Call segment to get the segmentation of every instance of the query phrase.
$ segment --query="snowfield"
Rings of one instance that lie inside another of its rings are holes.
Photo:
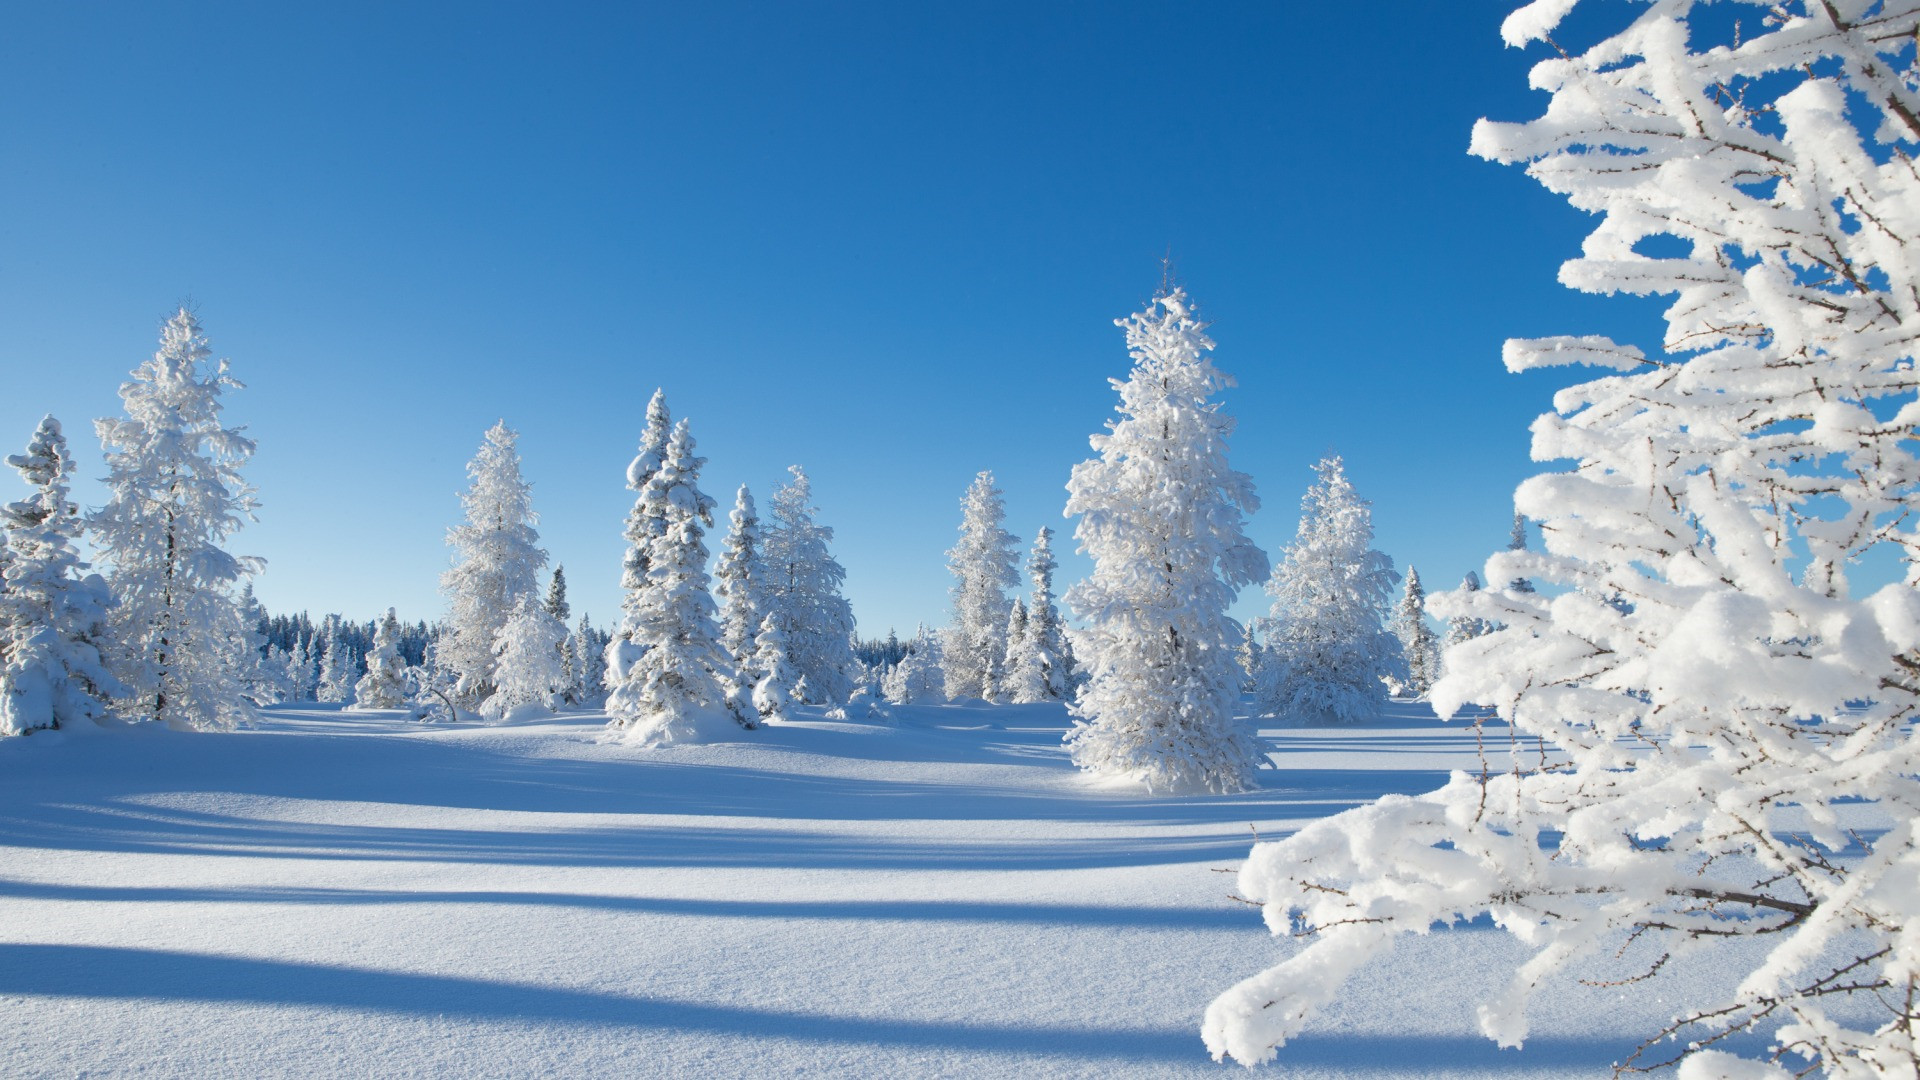
[[[1472,732],[1404,705],[1373,726],[1273,730],[1278,765],[1251,794],[1165,799],[1093,785],[1072,768],[1059,741],[1068,721],[1060,705],[901,707],[896,724],[805,719],[718,744],[645,750],[603,741],[601,715],[577,714],[516,726],[436,726],[312,705],[271,710],[260,728],[228,734],[48,732],[0,743],[6,845],[0,857],[0,1001],[9,1021],[0,1071],[10,1076],[1111,1076],[1220,1075],[1196,1033],[1208,1001],[1296,947],[1268,935],[1256,911],[1228,896],[1250,844],[1387,792],[1424,792],[1475,761]],[[1493,928],[1472,925],[1407,940],[1264,1072],[1291,1077],[1597,1077],[1670,1015],[1671,983],[1618,988],[1557,985],[1542,998],[1524,1051],[1501,1051],[1473,1032],[1473,1004],[1506,980],[1519,949]]]

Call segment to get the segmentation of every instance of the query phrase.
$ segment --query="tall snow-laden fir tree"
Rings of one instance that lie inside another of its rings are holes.
[[[1399,576],[1386,556],[1372,548],[1371,504],[1359,497],[1346,476],[1341,458],[1325,458],[1314,467],[1318,479],[1303,498],[1298,532],[1267,586],[1274,600],[1269,617],[1261,623],[1266,652],[1260,663],[1262,708],[1283,719],[1311,723],[1355,723],[1375,717],[1386,697],[1387,680],[1405,679],[1406,670],[1397,639],[1383,624]]]
[[[754,725],[738,702],[738,677],[731,658],[720,643],[706,565],[705,527],[711,526],[714,501],[698,488],[699,472],[706,460],[695,455],[689,423],[683,419],[672,430],[663,462],[642,490],[635,515],[660,522],[645,559],[646,579],[627,595],[629,603],[620,635],[639,650],[608,698],[607,708],[613,725],[627,728],[634,740],[654,744],[695,739],[712,733],[717,719],[749,728]]]
[[[589,616],[583,612],[573,635],[573,649],[577,665],[575,680],[578,704],[591,706],[602,702],[607,691],[606,653],[611,643],[611,635],[593,626]]]
[[[240,471],[255,449],[240,429],[221,426],[222,394],[241,387],[224,360],[214,361],[198,320],[183,307],[163,325],[158,351],[120,389],[126,417],[95,421],[108,461],[107,503],[88,518],[94,546],[110,569],[109,583],[117,602],[110,614],[110,668],[129,691],[116,710],[128,719],[163,722],[172,727],[225,730],[253,716],[243,680],[247,629],[237,601],[238,585],[261,568],[260,559],[230,555],[221,545],[252,516],[257,502]]]
[[[1598,222],[1559,279],[1586,292],[1673,296],[1659,353],[1595,336],[1508,341],[1510,370],[1584,363],[1601,375],[1560,391],[1533,427],[1533,458],[1572,464],[1521,484],[1515,507],[1540,525],[1545,551],[1503,551],[1486,562],[1487,581],[1532,580],[1538,592],[1488,588],[1433,597],[1436,613],[1503,624],[1452,648],[1433,702],[1443,716],[1470,702],[1494,708],[1526,748],[1418,798],[1396,796],[1322,820],[1252,852],[1238,892],[1265,905],[1267,925],[1312,936],[1283,963],[1222,995],[1209,1010],[1204,1033],[1211,1049],[1249,1063],[1268,1058],[1396,936],[1488,916],[1532,954],[1478,1010],[1481,1032],[1505,1046],[1523,1042],[1532,990],[1576,977],[1616,982],[1650,974],[1675,1018],[1621,1064],[1638,1071],[1676,1062],[1683,1078],[1911,1077],[1920,1071],[1920,846],[1920,561],[1920,465],[1914,445],[1920,358],[1920,101],[1913,79],[1920,6],[1849,1],[1707,6],[1681,0],[1577,12],[1594,19],[1561,29],[1572,1],[1541,0],[1507,18],[1508,43],[1549,42],[1531,82],[1552,96],[1539,120],[1478,125],[1472,152],[1527,169]],[[1605,18],[1625,29],[1581,52],[1572,39]],[[1907,580],[1874,587],[1871,569],[1885,552],[1904,568]]]
[[[901,659],[882,678],[882,692],[888,701],[899,704],[936,704],[946,702],[944,671],[940,653],[942,636],[921,624]]]
[[[1120,418],[1089,440],[1099,456],[1072,468],[1066,514],[1081,516],[1074,535],[1094,561],[1093,572],[1069,591],[1065,601],[1088,625],[1080,658],[1090,674],[1072,709],[1078,720],[1066,739],[1075,764],[1098,775],[1135,779],[1162,793],[1246,789],[1262,759],[1256,735],[1235,714],[1241,675],[1231,653],[1242,630],[1226,613],[1239,588],[1265,577],[1269,560],[1243,533],[1243,516],[1259,507],[1250,477],[1229,467],[1226,444],[1235,424],[1211,398],[1234,383],[1206,355],[1214,348],[1181,288],[1160,292],[1145,310],[1119,322],[1134,364],[1127,380],[1111,380],[1120,397]]]
[[[735,505],[729,517],[729,527],[715,572],[715,594],[721,609],[721,641],[738,670],[742,684],[749,687],[758,681],[759,674],[753,660],[758,629],[766,617],[765,571],[761,561],[759,521],[754,500],[747,486],[743,484],[737,491]]]
[[[556,566],[550,580],[545,602],[546,612],[563,625],[571,618],[571,609],[567,599],[567,583],[563,566]]]
[[[645,501],[646,486],[663,465],[673,425],[662,389],[656,389],[647,406],[646,418],[636,455],[629,464],[625,478],[628,488],[636,492],[635,501],[624,522],[623,537],[626,543],[621,578],[623,617],[641,605],[640,595],[648,588],[648,569],[653,543],[665,530],[665,520]],[[626,670],[642,650],[627,638],[624,618],[611,638],[604,655],[607,685],[610,690],[625,678]]]
[[[1053,595],[1052,577],[1057,565],[1050,548],[1052,530],[1044,527],[1039,531],[1029,557],[1028,565],[1031,593],[1026,605],[1026,633],[1015,661],[1010,662],[1008,696],[1017,703],[1065,700],[1070,692],[1073,657]]]
[[[109,671],[103,656],[111,597],[106,583],[81,560],[76,545],[82,525],[78,507],[68,499],[74,464],[58,421],[48,415],[40,423],[24,453],[6,459],[34,491],[28,498],[0,508],[0,524],[5,530],[0,573],[0,734],[23,734],[34,730],[100,722],[110,714],[112,698],[130,693]]]
[[[533,593],[523,594],[497,636],[494,649],[496,690],[481,706],[482,715],[494,721],[506,720],[517,710],[531,708],[550,712],[559,705],[565,682],[560,660],[559,644],[567,635],[567,629]]]
[[[858,665],[850,643],[856,626],[851,608],[840,592],[846,572],[829,551],[834,530],[815,522],[810,480],[800,465],[790,467],[793,480],[775,491],[771,509],[774,525],[763,536],[764,563],[767,573],[767,610],[777,617],[804,701],[810,704],[837,704],[845,701],[852,689]]]
[[[1019,539],[1004,528],[1004,501],[990,471],[980,471],[960,502],[963,510],[959,541],[948,553],[948,566],[955,580],[952,588],[953,619],[946,631],[943,651],[949,699],[1000,697],[1000,683],[1008,650],[1007,627],[1012,604],[1005,591],[1018,585],[1014,547]]]
[[[522,597],[539,595],[539,576],[548,554],[539,547],[530,486],[522,477],[516,434],[501,421],[489,429],[479,450],[467,467],[471,487],[461,497],[467,521],[449,531],[448,542],[456,550],[456,564],[442,575],[441,587],[451,602],[438,649],[438,662],[452,674],[460,707],[473,708],[495,691],[495,641]]]
[[[1526,520],[1523,514],[1516,513],[1513,521],[1508,550],[1515,552],[1525,552],[1529,550]],[[1522,576],[1510,581],[1507,587],[1510,592],[1521,593],[1530,593],[1536,590],[1528,578]]]
[[[401,629],[396,612],[390,608],[377,626],[372,647],[366,656],[365,673],[353,686],[353,708],[362,710],[402,708],[407,701],[407,664],[399,649]]]
[[[1004,631],[1005,651],[998,666],[1000,674],[995,683],[993,700],[1003,703],[1016,701],[1023,696],[1031,696],[1031,687],[1039,681],[1040,672],[1029,649],[1029,619],[1024,601],[1016,597],[1012,602]]]
[[[1426,620],[1426,595],[1416,569],[1409,567],[1402,596],[1395,610],[1391,629],[1400,644],[1406,670],[1405,689],[1416,697],[1425,698],[1440,675],[1439,642]]]

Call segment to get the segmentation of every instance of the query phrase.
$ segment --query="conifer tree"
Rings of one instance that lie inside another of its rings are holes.
[[[640,650],[608,698],[611,724],[629,729],[635,741],[664,743],[701,737],[715,716],[729,716],[741,726],[752,727],[752,720],[736,711],[738,674],[720,643],[706,565],[705,527],[711,526],[714,501],[698,487],[699,472],[706,460],[695,455],[689,423],[683,419],[673,429],[663,461],[642,490],[636,513],[661,523],[645,560],[646,580],[630,592],[621,635]]]
[[[395,610],[390,607],[376,629],[372,648],[366,656],[365,673],[353,687],[353,708],[361,710],[402,708],[407,700],[407,664],[399,649],[401,629]]]
[[[574,649],[577,665],[576,685],[578,689],[578,704],[592,706],[603,701],[608,689],[607,680],[606,654],[610,646],[611,636],[594,627],[588,614],[583,612],[573,636]]]
[[[791,706],[798,703],[796,692],[799,677],[791,664],[784,634],[775,615],[769,614],[763,621],[755,640],[754,667],[760,674],[752,692],[752,704],[762,719],[773,722],[788,721]]]
[[[646,418],[636,455],[629,464],[625,478],[629,489],[636,492],[635,501],[626,518],[622,531],[626,546],[622,566],[622,615],[603,655],[609,691],[625,679],[627,670],[643,649],[627,637],[628,617],[642,605],[641,595],[648,587],[649,560],[654,541],[664,532],[665,524],[658,507],[650,507],[645,496],[647,485],[663,465],[673,425],[662,389],[656,389],[647,406]]]
[[[198,320],[183,307],[163,325],[159,350],[120,387],[126,418],[96,420],[96,430],[106,450],[108,501],[88,519],[95,548],[110,567],[109,583],[117,602],[110,614],[110,669],[130,691],[116,710],[128,719],[163,722],[174,727],[224,731],[252,717],[241,675],[245,671],[243,618],[236,599],[238,585],[261,568],[260,559],[230,555],[221,545],[254,514],[254,493],[240,473],[255,447],[239,428],[221,427],[222,395],[241,386],[225,360],[214,361]]]
[[[729,528],[715,572],[715,594],[721,608],[721,642],[738,669],[742,684],[750,687],[757,683],[759,674],[754,663],[756,634],[766,615],[765,580],[766,572],[761,560],[759,521],[754,500],[747,486],[742,484],[736,494],[736,502],[729,518]]]
[[[1019,664],[1020,670],[1012,675],[1011,698],[1018,703],[1065,700],[1071,693],[1073,656],[1053,595],[1052,576],[1057,566],[1050,547],[1052,530],[1044,527],[1039,530],[1027,563],[1032,592],[1026,607],[1026,632]]]
[[[767,611],[776,616],[797,678],[797,699],[808,704],[838,704],[848,699],[858,665],[850,644],[855,625],[850,605],[839,592],[846,572],[829,551],[833,530],[816,522],[811,501],[811,482],[800,465],[789,467],[793,480],[776,490],[772,502],[773,527],[764,534],[764,562],[767,572]]]
[[[1416,569],[1409,567],[1402,596],[1396,609],[1391,628],[1400,643],[1407,674],[1403,685],[1414,697],[1425,698],[1440,675],[1439,647],[1437,639],[1426,619],[1426,597]]]
[[[0,524],[6,529],[0,564],[0,734],[15,734],[82,723],[98,723],[110,715],[112,698],[130,691],[109,672],[102,654],[112,599],[104,579],[88,571],[75,546],[82,526],[78,508],[68,497],[74,465],[58,421],[48,415],[40,423],[25,452],[6,459],[34,491],[28,498],[0,508]]]
[[[953,576],[953,620],[946,633],[943,650],[949,698],[992,699],[999,695],[1004,661],[1008,654],[1007,627],[1011,606],[1004,592],[1018,583],[1014,546],[1019,540],[1003,528],[1005,513],[1001,490],[994,487],[992,472],[980,471],[960,502],[963,510],[959,542],[948,552],[949,568]]]
[[[570,605],[567,600],[567,583],[563,566],[556,566],[550,581],[545,603],[546,611],[556,620],[564,625],[571,617]]]
[[[908,643],[900,660],[887,672],[882,681],[882,691],[887,700],[899,704],[937,704],[947,701],[942,660],[940,655],[942,635],[932,632],[923,624],[918,627],[915,637]]]
[[[1158,792],[1235,791],[1250,786],[1261,755],[1254,733],[1235,716],[1240,675],[1231,655],[1241,627],[1225,613],[1239,588],[1266,575],[1268,559],[1243,533],[1243,515],[1258,508],[1251,479],[1226,463],[1227,439],[1235,425],[1211,398],[1233,382],[1206,355],[1213,347],[1180,288],[1163,289],[1144,310],[1121,322],[1134,365],[1128,379],[1116,382],[1121,418],[1089,440],[1098,457],[1073,467],[1066,513],[1081,516],[1075,534],[1095,563],[1092,574],[1067,592],[1067,604],[1088,623],[1083,660],[1090,674],[1072,709],[1078,720],[1066,739],[1076,765],[1099,775],[1131,778]]]
[[[455,548],[457,564],[442,575],[442,589],[451,602],[437,656],[456,681],[455,698],[464,709],[474,707],[495,691],[496,638],[523,596],[538,596],[538,578],[548,556],[539,546],[530,486],[522,477],[516,434],[500,420],[486,434],[482,446],[468,466],[469,490],[461,497],[467,521],[449,532],[448,543]]]
[[[1508,548],[1509,552],[1525,552],[1529,550],[1526,520],[1523,515],[1515,513]],[[1518,593],[1533,593],[1535,589],[1530,579],[1524,576],[1518,576],[1508,583],[1508,591]]]
[[[344,703],[352,701],[357,675],[350,648],[341,634],[341,621],[338,615],[328,615],[325,625],[324,645],[319,664],[319,676],[315,694],[318,701],[328,703]]]
[[[1006,630],[1007,650],[1001,665],[1002,674],[998,689],[1001,702],[1028,703],[1044,699],[1043,692],[1045,674],[1039,663],[1032,636],[1033,627],[1024,600],[1017,597],[1013,602]]]
[[[516,710],[532,706],[549,712],[557,706],[565,680],[561,669],[559,646],[568,630],[532,592],[522,594],[495,641],[495,677],[498,689],[480,707],[482,715],[494,721],[504,720]]]
[[[1461,604],[1462,612],[1449,618],[1447,635],[1444,640],[1444,648],[1449,650],[1458,645],[1491,632],[1494,627],[1485,620],[1465,612],[1468,605]],[[1464,577],[1458,593],[1478,592],[1482,588],[1478,573],[1469,570]]]

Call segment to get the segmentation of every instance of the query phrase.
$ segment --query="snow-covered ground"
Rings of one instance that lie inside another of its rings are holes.
[[[807,721],[742,735],[738,743],[645,750],[602,741],[600,717],[579,715],[519,726],[432,726],[311,706],[273,711],[259,729],[232,734],[48,733],[0,742],[0,1007],[8,1018],[0,1072],[10,1076],[628,1075],[1087,1076],[1219,1075],[1196,1034],[1207,1001],[1291,949],[1229,892],[1249,844],[1386,792],[1423,792],[1474,761],[1472,734],[1407,706],[1372,727],[1274,730],[1279,768],[1246,796],[1165,799],[1092,786],[1068,765],[1059,743],[1068,718],[1059,706],[906,708],[895,724]],[[1525,1051],[1500,1051],[1473,1033],[1472,1006],[1510,973],[1517,947],[1492,928],[1463,926],[1412,940],[1357,980],[1346,1004],[1281,1053],[1277,1076],[1598,1076],[1671,1013],[1671,989],[1556,986],[1541,1001]]]

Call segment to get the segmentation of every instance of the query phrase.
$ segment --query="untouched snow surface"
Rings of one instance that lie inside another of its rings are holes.
[[[429,725],[317,707],[271,709],[259,729],[226,734],[53,732],[0,742],[0,1007],[8,1018],[0,1071],[10,1076],[624,1075],[1087,1076],[1221,1075],[1196,1034],[1207,1001],[1296,946],[1268,935],[1256,911],[1228,897],[1255,830],[1269,838],[1384,792],[1425,792],[1474,761],[1472,733],[1407,706],[1365,728],[1275,730],[1277,770],[1249,795],[1161,799],[1089,784],[1066,761],[1060,705],[903,707],[895,725],[808,720],[749,733],[732,743],[645,750],[602,741],[601,717],[580,714],[514,726]],[[1503,983],[1519,952],[1503,933],[1471,925],[1407,941],[1264,1072],[1291,1077],[1597,1077],[1672,1012],[1671,987],[1553,987],[1539,1004],[1525,1051],[1501,1051],[1473,1033],[1472,1004]]]

